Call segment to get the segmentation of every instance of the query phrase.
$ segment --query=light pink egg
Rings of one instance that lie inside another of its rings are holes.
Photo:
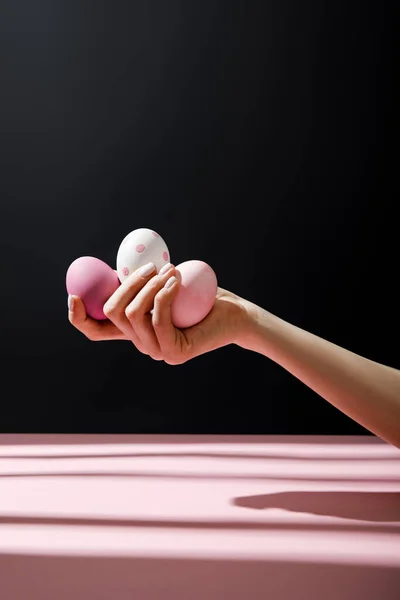
[[[173,303],[171,308],[172,320],[175,326],[182,329],[193,326],[203,320],[212,309],[215,301],[217,290],[217,278],[215,273],[211,267],[205,262],[197,260],[191,260],[182,263],[176,267],[181,276],[181,286],[177,296]]]
[[[98,320],[106,320],[102,307],[119,286],[120,282],[117,273],[107,264],[99,259],[89,256],[77,258],[69,267],[66,276],[66,286],[68,294],[80,297],[84,304],[88,315],[92,318]]]

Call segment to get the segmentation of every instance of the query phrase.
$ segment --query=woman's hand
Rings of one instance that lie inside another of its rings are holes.
[[[171,305],[178,293],[180,285],[180,276],[173,265],[165,265],[157,275],[154,265],[150,263],[132,274],[120,286],[106,303],[103,310],[109,320],[98,322],[88,317],[82,301],[75,296],[69,298],[69,321],[91,341],[116,340],[130,340],[140,352],[148,355],[155,360],[162,360],[171,365],[181,364],[194,357],[226,345],[237,342],[245,325],[247,314],[244,304],[240,298],[229,292],[219,288],[213,308],[203,321],[192,327],[182,330],[175,328],[171,320]]]

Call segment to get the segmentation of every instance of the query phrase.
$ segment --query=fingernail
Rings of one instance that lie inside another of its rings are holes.
[[[166,288],[170,288],[177,280],[177,279],[174,275],[167,280],[167,281],[164,287]]]
[[[165,274],[171,267],[172,266],[171,263],[167,263],[161,268],[158,274],[161,275]]]
[[[141,267],[138,271],[138,275],[141,277],[146,277],[152,273],[155,269],[155,265],[151,262]]]
[[[68,308],[70,312],[73,312],[74,308],[75,301],[73,297],[70,294],[68,297]]]

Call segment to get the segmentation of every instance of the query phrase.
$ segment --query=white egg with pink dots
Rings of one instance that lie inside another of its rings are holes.
[[[161,236],[151,229],[143,228],[139,228],[129,233],[122,241],[117,254],[116,267],[119,279],[122,282],[131,274],[139,268],[151,262],[156,266],[157,272],[167,263],[170,261],[170,257],[168,248]]]

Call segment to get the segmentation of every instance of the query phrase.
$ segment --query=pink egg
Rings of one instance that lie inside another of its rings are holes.
[[[80,297],[85,306],[87,314],[92,318],[98,320],[106,320],[102,307],[119,286],[120,282],[116,272],[106,263],[94,257],[87,256],[76,259],[69,267],[66,277],[66,286],[68,294]]]
[[[174,301],[171,308],[172,320],[175,326],[182,329],[193,326],[203,320],[211,310],[215,301],[217,290],[217,278],[215,273],[211,267],[205,262],[196,260],[191,260],[180,264],[176,267],[182,278],[181,285],[178,295]]]

